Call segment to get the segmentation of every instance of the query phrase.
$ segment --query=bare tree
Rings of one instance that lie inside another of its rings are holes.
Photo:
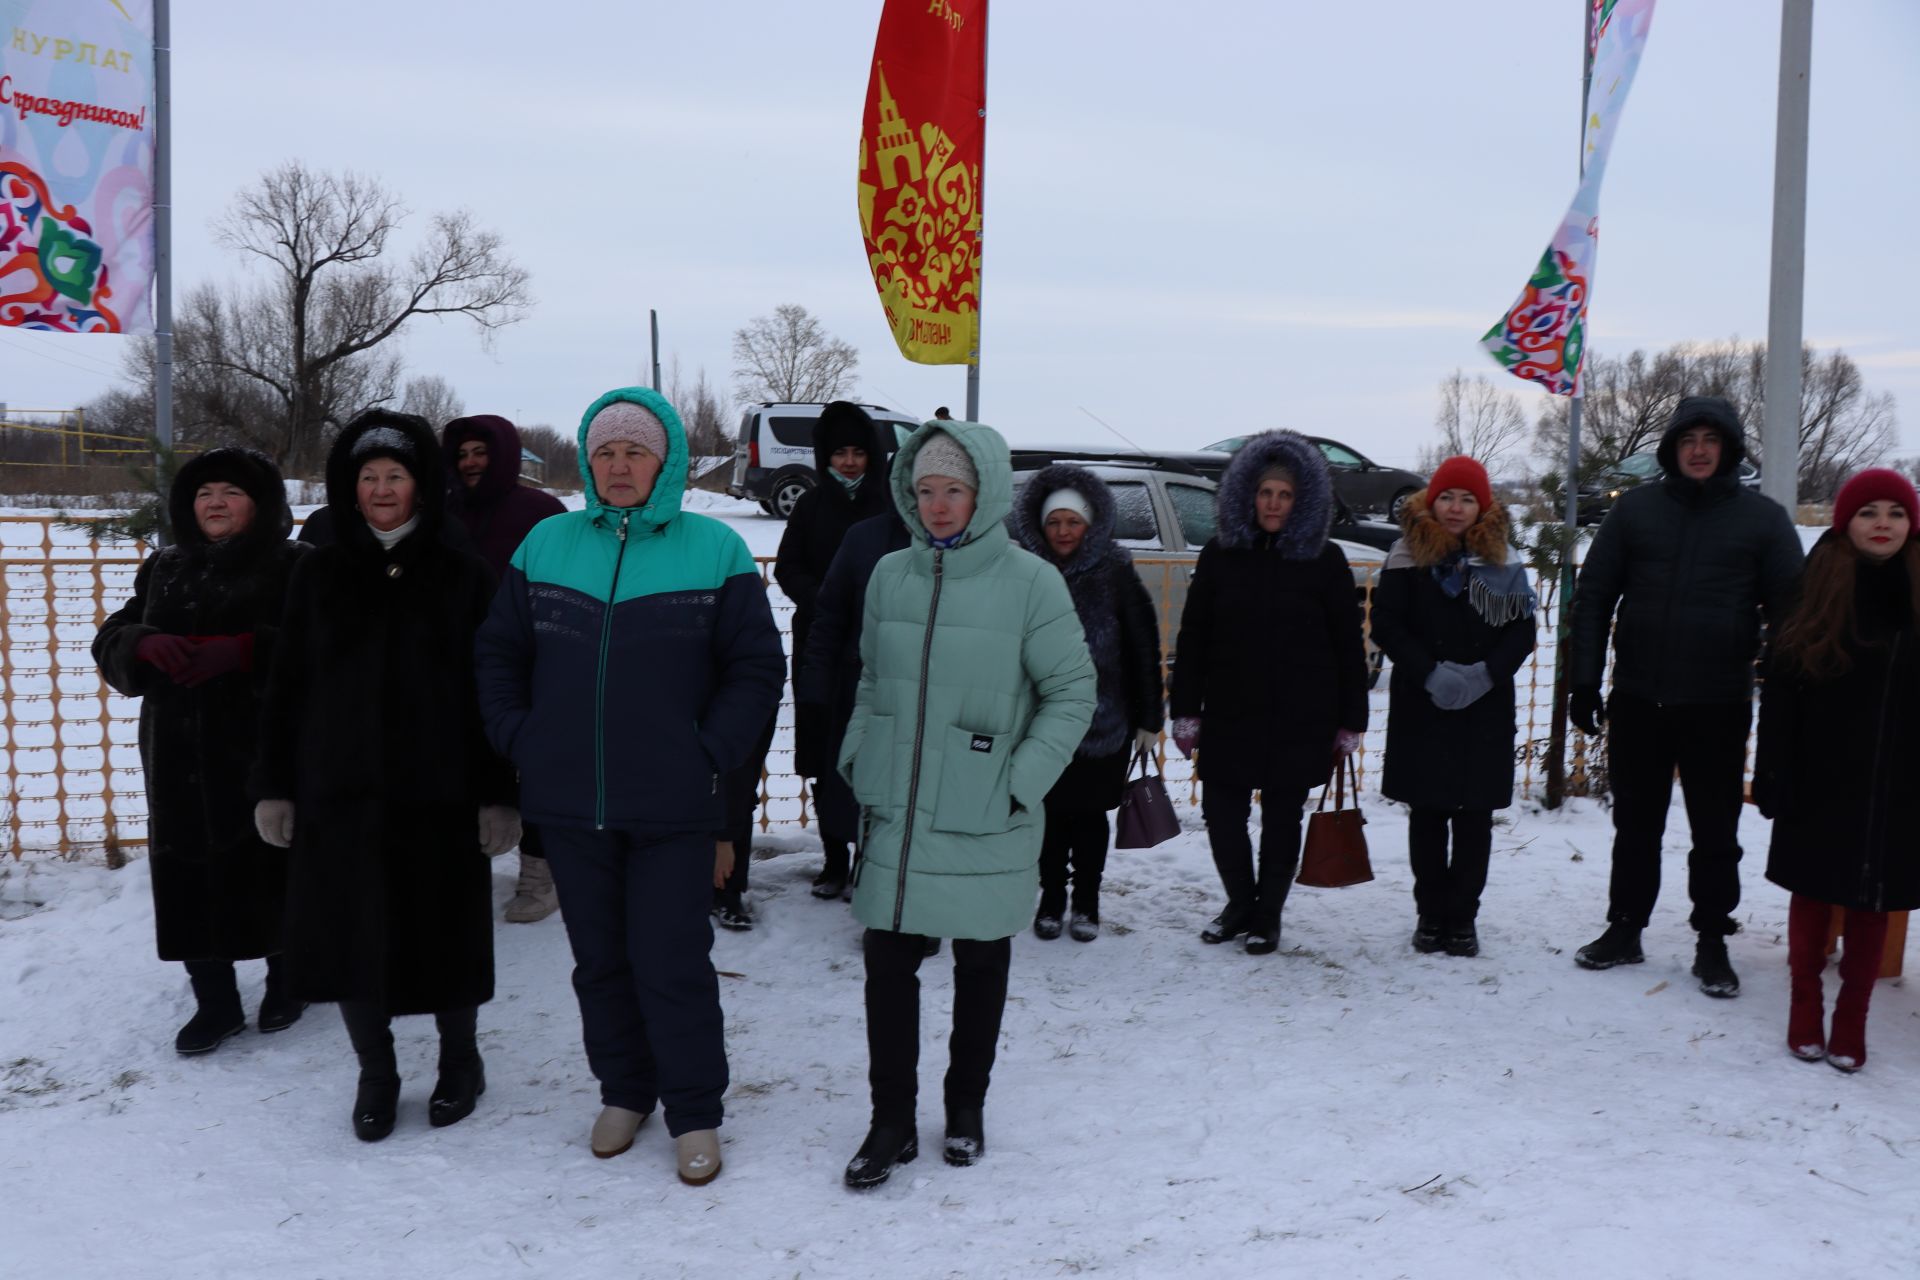
[[[822,402],[852,394],[859,354],[852,345],[831,336],[801,305],[785,304],[776,307],[772,316],[757,317],[734,333],[733,345],[735,386],[738,399],[745,402]]]
[[[312,171],[296,160],[273,170],[240,194],[215,228],[219,241],[268,265],[265,285],[228,296],[206,286],[189,297],[188,321],[204,326],[204,360],[212,369],[237,375],[268,391],[281,410],[272,438],[261,442],[284,468],[296,473],[313,469],[322,455],[329,432],[357,411],[392,398],[399,359],[376,350],[419,316],[468,318],[485,334],[521,318],[531,305],[527,273],[507,255],[497,235],[478,227],[466,211],[433,215],[426,240],[401,264],[388,251],[407,212],[397,197],[372,178]]]
[[[423,375],[407,379],[400,401],[401,411],[419,415],[437,430],[464,413],[463,402],[450,383],[440,375]]]
[[[1511,450],[1528,434],[1528,422],[1518,396],[1484,376],[1469,377],[1457,369],[1440,383],[1440,402],[1434,422],[1440,440],[1421,451],[1420,468],[1430,473],[1447,457],[1464,454],[1482,463],[1490,473],[1497,473]]]
[[[1831,496],[1850,473],[1880,461],[1897,442],[1895,403],[1891,394],[1868,392],[1856,362],[1838,349],[1821,358],[1807,347],[1802,351],[1802,386],[1798,438],[1799,448],[1798,495],[1802,501],[1819,501]]]
[[[728,456],[733,452],[733,441],[728,422],[729,409],[712,386],[702,367],[689,382],[677,354],[669,359],[664,378],[664,394],[679,412],[687,434],[690,455],[695,458]]]
[[[541,458],[544,465],[544,487],[558,489],[580,489],[582,485],[578,461],[578,443],[576,435],[569,435],[550,425],[536,424],[519,428],[523,448]]]

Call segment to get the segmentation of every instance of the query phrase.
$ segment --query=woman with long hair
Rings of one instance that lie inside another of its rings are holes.
[[[1791,984],[1787,1046],[1795,1056],[1852,1073],[1866,1061],[1865,1026],[1891,912],[1920,909],[1920,795],[1912,784],[1920,775],[1920,547],[1912,536],[1920,501],[1908,479],[1891,470],[1870,469],[1849,479],[1836,496],[1832,528],[1821,536],[1807,560],[1798,602],[1775,636],[1763,691],[1753,791],[1762,813],[1774,820],[1766,878],[1790,891],[1788,953]],[[1839,964],[1841,983],[1829,1033],[1824,1020],[1823,982],[1829,926],[1835,907],[1845,910],[1845,945]]]

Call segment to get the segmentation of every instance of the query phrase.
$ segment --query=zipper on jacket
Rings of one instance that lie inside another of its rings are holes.
[[[605,607],[597,665],[595,711],[595,764],[596,797],[595,830],[604,830],[606,804],[605,753],[605,693],[607,664],[616,592],[627,543],[629,513],[623,513],[616,533],[619,544]]]
[[[911,769],[905,816],[905,827],[900,854],[892,928],[897,933],[901,930],[909,857],[917,809],[917,798],[925,732],[931,650],[943,580],[943,549],[936,548],[933,553],[933,585],[920,662],[916,722],[911,754]]]

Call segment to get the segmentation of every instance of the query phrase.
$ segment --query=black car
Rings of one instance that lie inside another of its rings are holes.
[[[1332,471],[1335,487],[1342,500],[1355,511],[1367,514],[1383,514],[1390,520],[1398,521],[1404,500],[1426,487],[1426,479],[1412,472],[1380,465],[1343,443],[1328,438],[1307,436],[1307,440],[1319,448]],[[1249,438],[1240,435],[1208,445],[1204,454],[1223,459],[1218,465],[1222,472],[1228,460]],[[1218,472],[1201,471],[1218,480]]]
[[[1661,469],[1655,450],[1629,455],[1581,486],[1578,497],[1578,518],[1581,525],[1597,524],[1606,516],[1619,496],[1628,489],[1659,477]],[[1761,472],[1751,462],[1744,459],[1738,465],[1739,485],[1758,491],[1761,481]]]

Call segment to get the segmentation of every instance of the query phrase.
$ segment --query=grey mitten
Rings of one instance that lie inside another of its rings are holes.
[[[281,848],[289,848],[293,837],[295,808],[292,801],[283,799],[263,799],[256,804],[254,815],[256,829],[261,839],[270,845]]]
[[[1454,711],[1464,709],[1490,690],[1492,681],[1484,663],[1466,665],[1443,661],[1437,664],[1426,680],[1425,686],[1434,704],[1442,710]]]

